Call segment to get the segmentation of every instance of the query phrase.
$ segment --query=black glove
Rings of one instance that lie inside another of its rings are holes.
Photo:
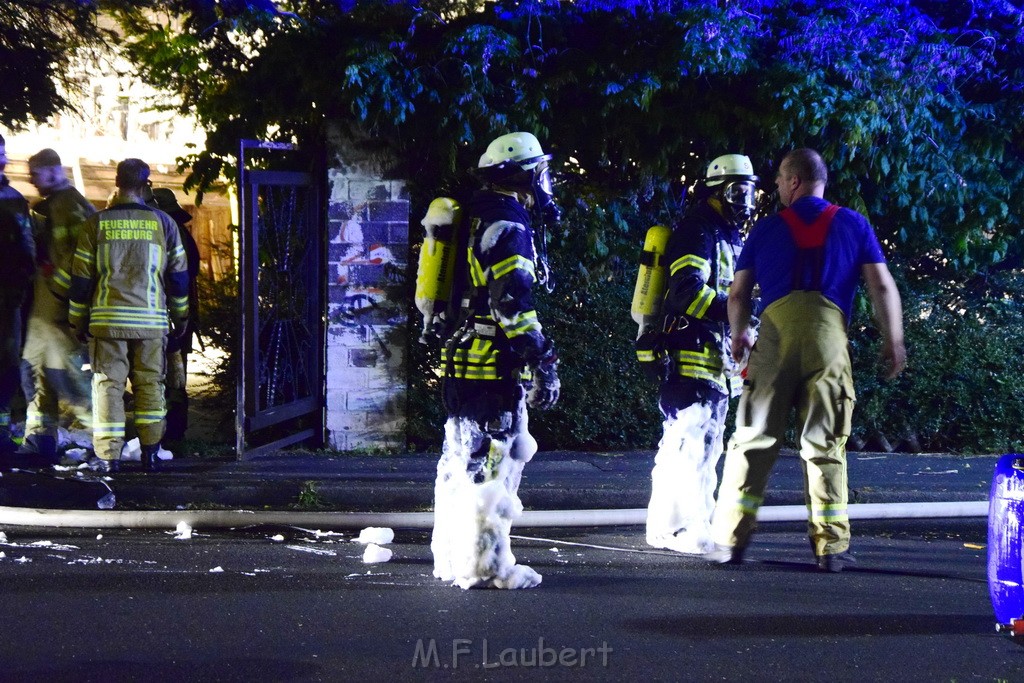
[[[560,394],[560,382],[557,372],[558,360],[553,348],[532,368],[533,378],[533,384],[527,393],[527,404],[531,407],[545,410],[554,406],[558,401]]]
[[[664,346],[664,335],[659,332],[649,331],[642,334],[635,342],[635,348],[638,361],[645,375],[649,379],[660,383],[668,378],[670,371],[670,361]]]
[[[167,341],[166,349],[166,353],[176,353],[181,351],[185,344],[190,334],[189,324],[185,323],[173,324]]]

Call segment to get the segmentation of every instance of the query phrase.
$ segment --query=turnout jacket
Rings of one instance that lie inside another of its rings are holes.
[[[725,363],[728,356],[725,346],[729,338],[727,308],[728,289],[734,278],[735,264],[742,245],[739,231],[706,203],[701,203],[678,223],[668,241],[665,258],[668,265],[668,282],[664,304],[664,341],[671,363],[673,375],[704,381],[725,393],[729,393]]]
[[[467,214],[470,219],[468,245],[465,264],[467,285],[462,302],[462,324],[442,351],[446,377],[461,380],[481,381],[518,380],[523,377],[523,369],[534,366],[543,358],[553,353],[553,345],[544,335],[535,309],[532,289],[536,280],[535,267],[536,255],[528,212],[514,197],[491,190],[477,192],[469,204]]]
[[[71,272],[69,323],[78,330],[87,329],[93,336],[117,339],[161,338],[168,333],[168,309],[175,326],[184,325],[188,315],[188,275],[186,258],[176,224],[168,214],[142,204],[123,203],[99,212],[88,220],[78,240]]]
[[[28,204],[23,195],[10,185],[9,179],[0,172],[0,251],[3,255],[4,264],[0,271],[0,305],[9,306],[19,306],[28,292],[32,281],[36,255]]]
[[[96,208],[76,189],[70,184],[54,192],[36,204],[32,209],[37,248],[37,261],[40,266],[37,277],[33,314],[55,322],[64,322],[67,317],[67,302],[71,279],[72,265],[79,235],[87,219],[96,213]]]

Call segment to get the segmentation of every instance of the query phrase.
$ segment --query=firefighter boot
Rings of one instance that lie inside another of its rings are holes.
[[[157,469],[159,461],[158,452],[160,448],[160,443],[157,444],[142,446],[141,457],[141,466],[144,471],[154,471]]]

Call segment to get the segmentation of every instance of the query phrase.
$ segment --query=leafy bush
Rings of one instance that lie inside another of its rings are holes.
[[[855,433],[865,438],[878,431],[894,442],[913,434],[926,450],[974,453],[1020,450],[1024,445],[1024,395],[1017,380],[1024,351],[1024,275],[1019,271],[1008,271],[986,276],[975,276],[952,280],[902,282],[908,363],[908,369],[892,383],[881,380],[878,359],[879,339],[868,322],[866,302],[862,302],[850,328],[858,402],[855,417]]]

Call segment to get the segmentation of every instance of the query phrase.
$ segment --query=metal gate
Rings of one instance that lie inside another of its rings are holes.
[[[239,157],[240,248],[241,370],[237,385],[236,449],[239,459],[305,441],[317,446],[323,445],[325,396],[325,282],[324,170],[318,162],[314,170],[294,170],[303,164],[295,146],[289,144],[242,140]],[[281,170],[287,164],[293,168]]]

